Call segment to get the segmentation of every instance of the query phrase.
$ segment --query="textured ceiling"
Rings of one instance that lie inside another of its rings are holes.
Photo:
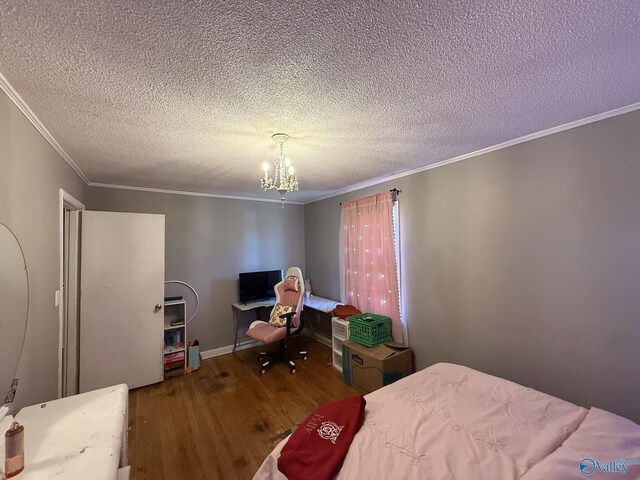
[[[640,1],[634,0],[509,0],[476,2],[457,0],[411,2],[327,1],[93,1],[0,0],[0,71],[91,182],[207,193],[277,198],[277,194],[258,189],[262,161],[276,157],[277,145],[269,137],[280,130],[293,137],[284,147],[297,169],[301,191],[287,196],[294,201],[308,201],[362,182],[412,170],[515,138],[640,101]]]

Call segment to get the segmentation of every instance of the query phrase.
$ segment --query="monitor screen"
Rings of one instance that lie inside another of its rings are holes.
[[[275,298],[275,293],[274,289],[275,285],[283,279],[283,270],[271,270],[273,271],[249,272],[239,274],[239,290],[240,302],[244,303]]]

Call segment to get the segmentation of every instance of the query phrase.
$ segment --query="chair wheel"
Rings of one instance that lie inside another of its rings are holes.
[[[266,373],[266,369],[265,368],[261,368],[260,373],[262,375],[264,375]]]
[[[307,356],[306,355],[302,358],[304,362],[305,361],[307,360]]]
[[[291,374],[295,374],[296,373],[296,369],[295,368],[291,368],[290,371]]]

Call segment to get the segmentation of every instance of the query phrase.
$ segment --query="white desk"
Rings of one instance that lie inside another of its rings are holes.
[[[232,311],[234,326],[234,337],[233,352],[235,352],[237,347],[239,315],[242,312],[260,309],[260,308],[272,306],[275,304],[275,299],[265,300],[267,301],[255,302],[251,302],[246,304],[241,302],[232,303]],[[321,297],[312,295],[309,297],[304,297],[303,304],[303,308],[311,308],[326,313],[328,313],[335,309],[337,305],[341,305],[341,303],[334,300],[328,299]],[[310,324],[313,334],[313,329]]]
[[[315,310],[322,313],[327,314],[331,313],[338,305],[342,305],[342,303],[331,299],[311,295],[309,298],[305,298],[304,303],[304,308]],[[309,318],[305,318],[305,326],[308,326],[311,331],[314,338],[321,343],[328,344],[327,341],[323,335],[316,332],[313,326],[313,321]],[[328,319],[330,329],[331,315],[324,316],[330,318]],[[329,345],[330,343],[330,337],[329,340]]]
[[[304,306],[310,308],[320,311],[324,313],[329,313],[335,309],[338,305],[342,305],[342,303],[337,301],[317,296],[311,295],[309,298],[305,297],[304,302]]]
[[[232,303],[232,312],[234,327],[234,337],[233,352],[235,352],[237,347],[239,315],[242,312],[261,309],[260,308],[272,306],[275,304],[275,299],[262,301],[245,303],[241,302]]]
[[[128,389],[126,385],[122,384],[23,408],[14,419],[24,426],[25,440],[25,469],[15,478],[32,480],[49,479],[53,478],[68,480],[114,480],[128,477],[127,456],[127,431]],[[0,439],[0,450],[4,452],[4,434]]]

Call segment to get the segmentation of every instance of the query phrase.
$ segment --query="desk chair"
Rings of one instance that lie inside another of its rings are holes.
[[[266,344],[279,343],[278,349],[275,353],[260,352],[258,359],[261,375],[265,374],[267,369],[277,362],[287,363],[292,374],[296,373],[296,366],[292,359],[297,358],[307,359],[307,352],[303,351],[292,354],[288,353],[288,340],[302,331],[302,314],[304,294],[304,281],[301,270],[297,267],[292,267],[287,270],[284,279],[274,286],[276,301],[271,313],[269,322],[259,320],[252,323],[246,333],[249,337]]]

